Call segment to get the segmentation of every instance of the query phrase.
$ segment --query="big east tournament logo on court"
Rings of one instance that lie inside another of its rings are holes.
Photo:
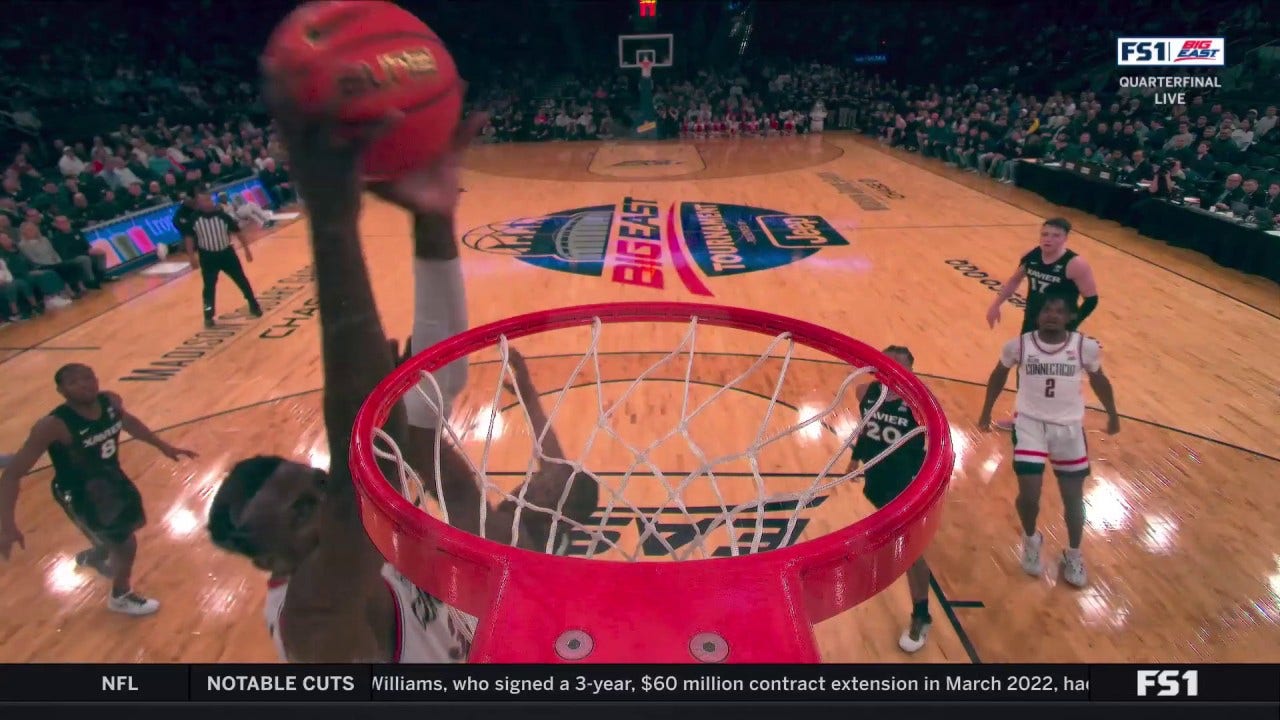
[[[823,218],[809,215],[793,215],[763,208],[704,202],[672,202],[665,213],[657,201],[627,197],[615,205],[603,205],[565,210],[538,217],[520,218],[473,229],[462,238],[466,245],[482,252],[511,255],[530,265],[564,272],[608,278],[611,282],[660,290],[677,281],[695,295],[713,296],[705,280],[782,267],[808,257],[827,247],[845,246],[849,243]]]

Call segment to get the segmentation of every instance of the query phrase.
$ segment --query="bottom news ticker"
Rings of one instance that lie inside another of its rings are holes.
[[[345,665],[111,665],[0,665],[0,703],[125,702],[387,702],[391,703],[575,701],[660,702],[722,701],[743,702],[1032,702],[1280,702],[1280,665],[1139,666],[1135,665]]]

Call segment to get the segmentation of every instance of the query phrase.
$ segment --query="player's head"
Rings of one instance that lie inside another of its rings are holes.
[[[71,363],[62,366],[54,373],[54,382],[59,393],[70,402],[77,403],[88,403],[95,399],[100,391],[98,380],[93,370],[86,365],[78,363]]]
[[[1046,220],[1043,224],[1040,233],[1040,246],[1043,252],[1055,252],[1065,245],[1068,236],[1072,228],[1071,224],[1067,219],[1058,217]]]
[[[913,368],[914,361],[914,357],[910,350],[905,346],[895,345],[890,345],[882,350],[883,354],[909,370]]]
[[[318,543],[319,533],[318,511],[328,475],[322,470],[274,456],[257,456],[238,462],[222,482],[210,507],[207,526],[214,544],[221,548],[247,557],[259,568],[277,574],[289,574],[311,553]]]
[[[1075,305],[1073,297],[1064,292],[1051,289],[1047,294],[1037,316],[1037,326],[1038,330],[1058,331],[1065,330],[1076,316],[1077,309]]]

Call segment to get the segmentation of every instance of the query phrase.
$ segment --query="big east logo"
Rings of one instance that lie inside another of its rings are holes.
[[[1120,38],[1117,42],[1117,64],[1121,66],[1221,66],[1225,64],[1224,58],[1225,38]]]
[[[474,229],[462,236],[465,245],[481,252],[510,255],[530,265],[563,272],[609,278],[613,283],[661,290],[677,282],[696,295],[713,296],[707,280],[785,266],[811,256],[824,248],[849,244],[824,218],[745,206],[703,202],[676,202],[664,208],[656,201],[628,197],[616,204],[571,209],[536,217],[515,219]]]

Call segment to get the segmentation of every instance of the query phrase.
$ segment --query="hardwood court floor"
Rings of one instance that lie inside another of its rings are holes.
[[[949,414],[959,454],[941,530],[928,556],[936,573],[934,632],[926,649],[909,659],[895,645],[909,606],[904,582],[816,629],[825,660],[834,661],[1280,661],[1280,375],[1280,295],[1277,287],[1012,189],[846,135],[694,143],[489,146],[471,152],[460,216],[472,324],[527,311],[602,300],[687,300],[753,307],[818,322],[878,345],[906,343]],[[104,583],[75,569],[71,557],[83,543],[49,498],[47,468],[26,479],[18,513],[28,546],[0,568],[0,661],[273,661],[260,613],[265,581],[246,564],[210,548],[202,521],[214,485],[233,461],[249,454],[278,453],[327,463],[319,410],[320,366],[305,224],[294,223],[261,240],[248,271],[268,313],[262,320],[245,317],[229,283],[222,284],[222,327],[209,333],[200,328],[198,276],[134,277],[46,319],[0,330],[6,413],[0,419],[0,446],[11,453],[37,417],[56,404],[51,371],[63,361],[88,362],[132,410],[170,441],[199,450],[201,458],[174,465],[137,441],[125,444],[122,463],[143,489],[151,524],[142,532],[137,585],[166,603],[157,617],[135,620],[106,612]],[[1080,228],[1071,241],[1096,267],[1103,301],[1087,328],[1100,339],[1125,420],[1120,436],[1102,435],[1100,414],[1088,420],[1095,475],[1087,490],[1090,587],[1079,591],[1059,582],[1054,561],[1064,541],[1060,505],[1049,481],[1042,513],[1047,570],[1041,579],[1021,574],[1008,436],[976,432],[983,384],[1002,342],[1017,332],[1018,311],[1010,306],[996,331],[982,320],[993,290],[1033,242],[1044,216],[1065,214]],[[370,199],[361,224],[385,326],[407,335],[411,310],[407,220]],[[672,349],[674,332],[641,328],[611,339],[611,368],[632,373],[641,354]],[[551,404],[571,345],[554,337],[520,341]],[[809,518],[811,535],[846,523],[869,512],[856,486],[834,490]],[[763,401],[737,392],[710,419],[727,440],[748,438]],[[707,334],[700,345],[712,376],[764,347],[737,336]],[[821,216],[848,244],[790,245],[760,227],[814,230],[817,220],[755,219],[762,215]],[[811,352],[796,364],[795,410],[838,383]],[[826,441],[797,442],[771,463],[781,486],[810,471]],[[675,412],[656,394],[628,412],[629,431],[668,431]],[[753,233],[735,249],[713,234],[701,261],[687,252],[697,221]],[[556,425],[572,453],[590,406],[575,389]],[[607,267],[598,264],[609,239],[626,226],[644,238],[647,217],[671,243],[612,243]],[[592,455],[606,473],[626,470],[626,453]],[[506,443],[528,441],[519,417],[508,411]],[[456,413],[474,420],[485,408],[466,398]],[[672,208],[685,220],[666,224]]]

